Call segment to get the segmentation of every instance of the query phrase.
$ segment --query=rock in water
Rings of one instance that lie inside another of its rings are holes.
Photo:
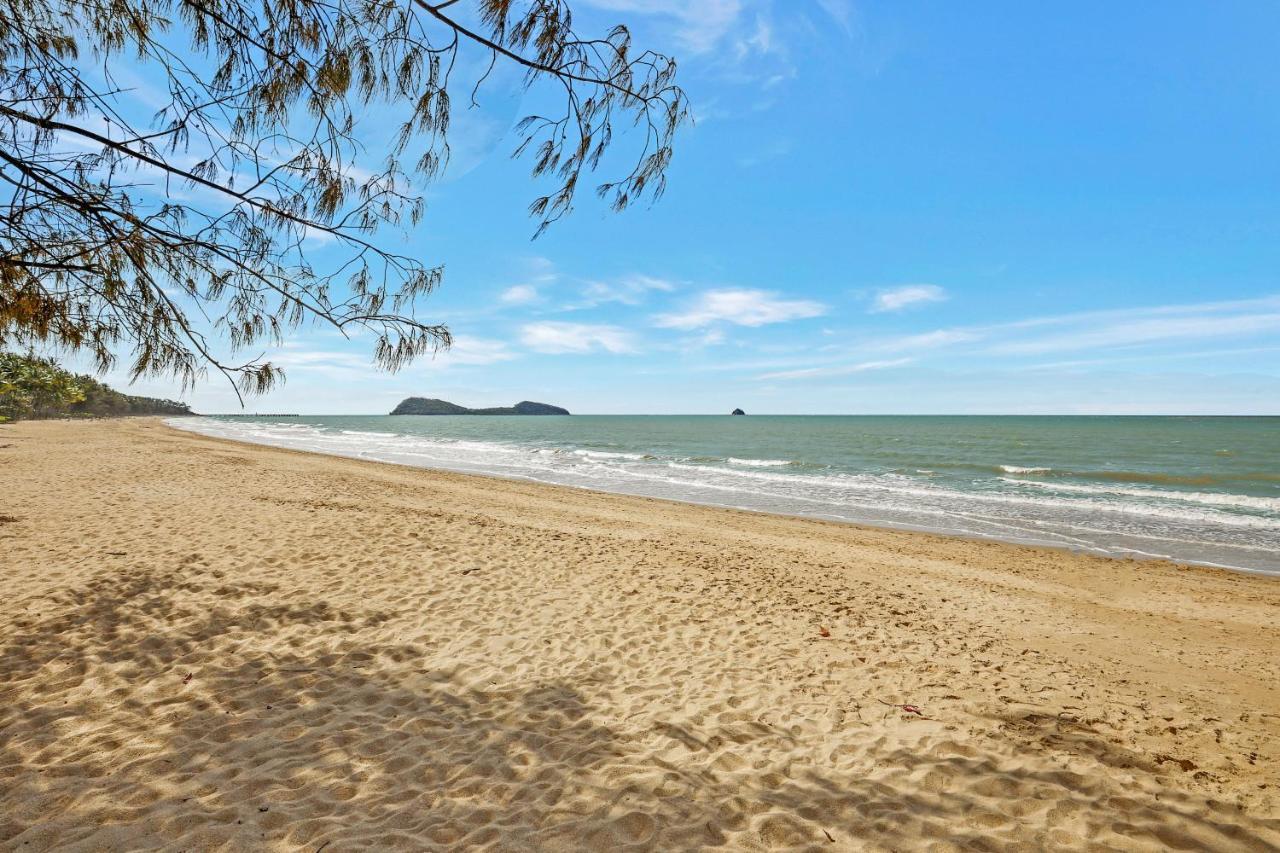
[[[731,414],[735,416],[745,416],[746,413],[740,408],[735,408]]]

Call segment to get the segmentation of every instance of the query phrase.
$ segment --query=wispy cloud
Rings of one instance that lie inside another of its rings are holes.
[[[281,350],[269,356],[269,360],[289,372],[310,373],[337,380],[366,381],[374,374],[371,359],[366,351],[346,351],[327,349],[313,349],[304,342],[287,342]],[[519,356],[505,341],[465,335],[454,335],[452,347],[416,361],[408,370],[438,370],[456,366],[478,366],[513,360]]]
[[[901,336],[876,342],[873,348],[888,350],[909,350],[934,349],[982,340],[986,334],[976,329],[958,328],[954,329],[942,329],[924,333]]]
[[[943,288],[932,284],[910,284],[878,291],[871,308],[872,313],[894,312],[903,310],[909,307],[923,304],[940,302],[947,300],[947,295]]]
[[[538,289],[532,285],[523,284],[513,286],[508,288],[501,293],[499,298],[504,303],[514,305],[525,304],[538,300]]]
[[[1193,359],[1200,360],[1247,355],[1267,355],[1280,353],[1280,346],[1254,346],[1252,347],[1230,347],[1222,349],[1179,348],[1177,352],[1159,351],[1129,355],[1111,356],[1103,358],[1081,358],[1050,362],[1035,362],[1022,365],[1015,369],[1028,371],[1071,370],[1087,367],[1113,367],[1120,364],[1148,362],[1158,362],[1163,365],[1178,361]]]
[[[555,279],[558,275],[555,263],[548,258],[541,256],[532,256],[525,258],[524,262],[529,272],[529,276],[538,281],[550,281]]]
[[[726,335],[722,329],[709,329],[694,340],[698,346],[709,346],[718,345],[724,343],[726,339]]]
[[[695,54],[708,52],[716,48],[729,33],[734,30],[743,12],[742,0],[644,0],[583,0],[584,5],[611,11],[662,16],[671,19],[675,25],[675,37],[686,52]]]
[[[775,160],[787,157],[793,150],[793,142],[785,137],[762,141],[749,152],[742,155],[737,158],[738,165],[744,168],[753,168]]]
[[[1280,312],[1266,313],[1233,313],[1219,316],[1197,311],[1184,316],[1124,317],[1112,320],[1105,320],[1094,327],[1078,326],[1062,333],[997,344],[990,351],[996,354],[1020,355],[1115,348],[1226,337],[1246,338],[1266,333],[1280,333]]]
[[[533,256],[522,259],[523,272],[516,277],[519,283],[507,287],[499,293],[498,299],[500,303],[511,306],[528,304],[538,300],[544,289],[553,287],[560,279],[560,274],[555,265],[550,259],[540,256]]]
[[[826,312],[826,306],[816,301],[786,299],[773,292],[753,289],[717,289],[704,292],[683,311],[658,315],[654,319],[656,326],[689,331],[722,322],[742,326],[753,327],[819,316]]]
[[[854,31],[855,13],[851,0],[817,0],[818,5],[837,23],[846,34],[850,34]]]
[[[512,360],[518,357],[509,347],[505,341],[462,335],[454,337],[452,348],[438,354],[434,359],[439,366],[463,365],[487,365]]]
[[[563,274],[547,258],[535,257],[524,261],[528,269],[521,283],[507,287],[497,296],[500,302],[507,305],[525,305],[558,294],[563,294],[571,288],[576,289],[581,299],[560,306],[555,310],[574,311],[592,308],[611,303],[633,306],[641,304],[653,293],[670,292],[677,289],[676,284],[670,280],[639,273],[633,273],[615,278],[586,280]]]
[[[909,358],[901,358],[888,360],[867,361],[853,364],[772,372],[761,374],[757,378],[763,380],[790,380],[831,377],[855,374],[870,371],[888,369],[903,366],[912,363],[913,359]]]
[[[1036,317],[1003,323],[957,327],[881,340],[872,344],[878,349],[899,349],[934,348],[982,342],[979,352],[994,355],[1018,355],[1079,350],[1101,350],[1233,336],[1245,338],[1280,331],[1280,295],[1253,299],[1102,310]]]
[[[962,358],[977,363],[994,361],[1008,368],[1010,359],[1044,354],[1077,352],[1089,354],[1091,364],[1102,366],[1117,360],[1115,353],[1167,353],[1170,347],[1217,339],[1246,340],[1274,338],[1280,331],[1280,295],[1257,299],[1105,310],[1036,317],[1003,323],[946,328],[898,336],[863,339],[853,346],[827,346],[807,364],[792,362],[796,369],[766,374],[773,378],[824,377],[862,371],[863,365],[886,363],[866,360],[876,353],[911,353],[916,361],[945,355],[949,363]]]
[[[771,53],[775,48],[775,40],[773,26],[763,14],[757,14],[755,20],[754,27],[749,34],[738,40],[735,49],[737,57],[740,61],[749,58],[753,53],[766,54]]]
[[[569,307],[593,307],[604,303],[615,302],[627,305],[638,305],[652,292],[670,292],[676,289],[673,283],[664,279],[640,274],[634,274],[611,281],[590,281],[582,288],[582,295],[585,300],[584,304]]]
[[[290,369],[301,368],[309,368],[317,366],[368,369],[372,361],[367,354],[350,352],[311,349],[299,343],[286,341],[281,351],[268,355],[268,360],[278,366]]]
[[[611,325],[562,322],[541,322],[524,325],[521,329],[520,338],[524,345],[537,352],[554,354],[567,353],[585,353],[595,351],[603,351],[616,354],[628,354],[636,351],[634,336],[623,328]]]

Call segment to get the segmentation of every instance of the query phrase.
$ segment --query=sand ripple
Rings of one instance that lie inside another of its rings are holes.
[[[1274,580],[1159,567],[1143,571],[1143,592],[1101,574],[1141,571],[1121,564],[986,543],[965,543],[326,459],[181,435],[152,423],[26,425],[8,430],[0,466],[0,568],[6,584],[0,669],[0,848],[15,850],[389,850],[960,849],[1277,850],[1277,589]],[[925,717],[892,706],[918,704]]]

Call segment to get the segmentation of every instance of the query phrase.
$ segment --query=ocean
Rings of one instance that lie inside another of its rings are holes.
[[[840,521],[1052,546],[1118,557],[1162,558],[1280,575],[1280,418],[1188,417],[954,416],[574,416],[569,417],[397,416],[209,417],[172,419],[171,425],[212,436],[413,466],[492,475],[599,490]]]

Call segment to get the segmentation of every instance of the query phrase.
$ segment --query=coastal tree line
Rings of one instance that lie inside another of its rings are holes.
[[[343,333],[371,332],[374,361],[390,371],[452,342],[448,328],[421,315],[419,302],[443,281],[443,260],[405,253],[400,235],[424,213],[422,186],[447,165],[453,105],[481,98],[488,72],[456,93],[455,70],[463,51],[520,69],[539,109],[518,124],[515,155],[527,158],[543,192],[528,206],[538,233],[570,212],[591,171],[602,170],[595,189],[616,210],[663,193],[675,135],[689,113],[672,58],[635,47],[624,25],[593,35],[580,35],[566,0],[342,0],[4,0],[0,13],[0,347],[59,349],[82,354],[101,372],[125,358],[131,376],[175,375],[186,387],[211,371],[229,378],[239,393],[261,393],[280,381],[283,372],[261,354],[302,323],[323,323]],[[395,120],[389,149],[375,157],[364,148],[360,116],[373,109]],[[317,267],[308,257],[308,239],[342,249],[340,259]],[[618,157],[606,157],[624,135],[629,147]]]
[[[191,414],[188,404],[176,401],[124,394],[87,375],[70,373],[48,358],[12,353],[0,353],[0,422],[37,418],[70,417],[115,417],[131,415],[182,415]]]

